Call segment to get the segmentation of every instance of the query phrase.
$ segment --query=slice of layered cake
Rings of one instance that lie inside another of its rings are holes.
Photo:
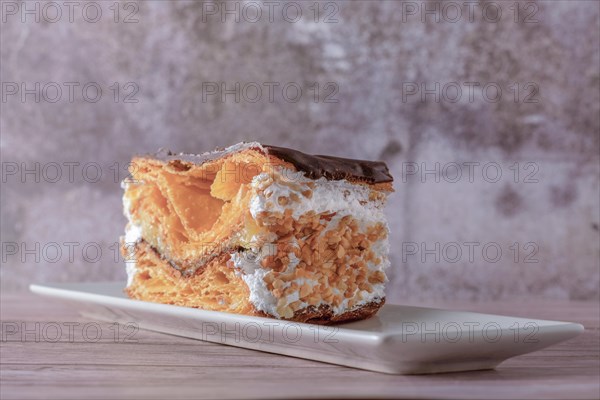
[[[253,143],[241,143],[228,148],[198,155],[178,154],[162,151],[155,155],[137,157],[132,160],[129,178],[123,182],[125,213],[129,220],[126,235],[122,239],[122,252],[125,257],[129,279],[125,291],[133,299],[236,313],[323,324],[367,318],[375,313],[385,302],[384,287],[388,264],[388,230],[383,210],[387,195],[392,191],[392,178],[384,163],[311,155],[290,149]]]

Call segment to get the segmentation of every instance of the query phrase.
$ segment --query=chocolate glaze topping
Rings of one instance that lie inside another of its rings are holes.
[[[355,179],[371,183],[393,182],[393,178],[389,172],[387,165],[383,162],[379,161],[371,161],[351,159],[322,155],[311,155],[295,150],[287,148],[268,145],[263,145],[269,154],[279,158],[294,165],[298,170],[303,171],[308,178],[315,179],[323,177],[329,180]]]
[[[371,183],[393,182],[393,178],[390,173],[386,164],[381,161],[371,161],[351,159],[322,155],[312,155],[288,148],[256,143],[241,143],[225,149],[218,149],[212,152],[200,154],[177,154],[167,150],[161,150],[152,157],[166,161],[179,161],[202,164],[236,152],[251,149],[263,152],[283,160],[293,165],[298,170],[304,172],[307,177],[313,179],[325,178],[329,180],[339,180],[348,179]]]

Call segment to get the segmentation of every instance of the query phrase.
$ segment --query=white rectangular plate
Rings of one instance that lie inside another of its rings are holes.
[[[331,326],[322,326],[189,308],[127,299],[123,292],[124,283],[83,283],[31,285],[30,289],[35,293],[74,302],[83,316],[103,321],[138,324],[140,328],[180,336],[363,369],[394,374],[412,374],[491,369],[508,358],[538,350],[576,336],[583,331],[583,326],[576,323],[531,319],[466,312],[386,304],[376,316],[367,320]]]

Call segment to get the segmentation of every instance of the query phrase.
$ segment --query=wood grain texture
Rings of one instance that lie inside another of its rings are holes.
[[[24,398],[71,399],[256,398],[323,398],[458,398],[496,399],[513,398],[600,399],[600,338],[599,305],[593,302],[524,301],[520,302],[430,304],[439,307],[582,323],[586,329],[579,337],[541,351],[511,359],[500,365],[496,370],[419,376],[394,376],[188,339],[140,330],[128,338],[133,331],[120,330],[116,337],[113,325],[81,318],[74,309],[54,300],[24,294],[3,296],[1,302],[2,338],[0,349],[0,396],[3,400]],[[56,326],[61,326],[62,336],[58,338]],[[87,336],[82,332],[87,323]],[[102,333],[96,342],[97,332]]]

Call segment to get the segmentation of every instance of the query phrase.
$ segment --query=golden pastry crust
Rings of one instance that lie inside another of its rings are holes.
[[[130,298],[153,302],[206,309],[206,310],[221,311],[251,315],[259,315],[249,300],[249,291],[247,286],[240,277],[236,275],[233,269],[225,267],[229,259],[229,254],[224,254],[201,267],[192,275],[186,276],[174,267],[146,242],[142,240],[134,244],[122,243],[121,250],[127,262],[136,262],[136,272],[130,284],[124,291]]]

